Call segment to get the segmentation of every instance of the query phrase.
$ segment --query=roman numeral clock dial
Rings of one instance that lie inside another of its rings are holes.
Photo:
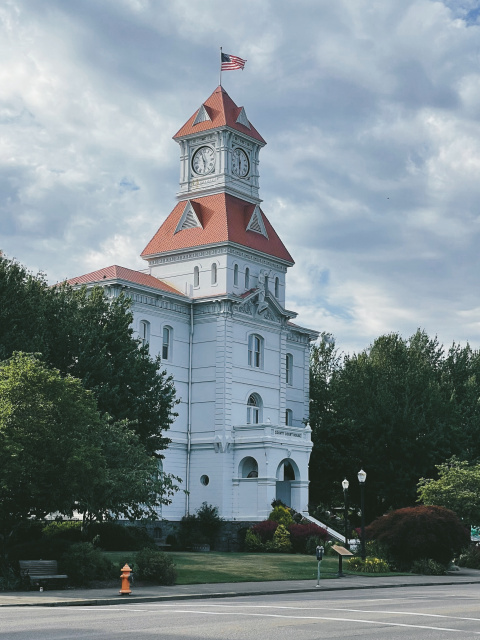
[[[192,167],[194,172],[198,175],[204,176],[209,174],[213,172],[215,167],[215,156],[214,151],[211,147],[205,146],[201,146],[194,154],[192,160]]]
[[[249,172],[249,160],[247,155],[241,148],[237,148],[233,150],[232,159],[232,170],[233,174],[240,178],[243,178],[247,176]]]

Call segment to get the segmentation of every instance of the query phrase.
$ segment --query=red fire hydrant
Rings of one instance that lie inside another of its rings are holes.
[[[130,585],[131,577],[131,568],[126,563],[122,569],[122,573],[120,577],[122,581],[121,584],[121,589],[119,592],[120,595],[130,595],[131,593]]]

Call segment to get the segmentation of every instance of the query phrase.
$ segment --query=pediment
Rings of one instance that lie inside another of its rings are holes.
[[[237,117],[236,122],[243,125],[249,129],[251,129],[251,126],[248,120],[244,107],[241,107],[239,114]]]
[[[263,319],[272,322],[280,323],[288,321],[291,317],[296,317],[296,313],[290,312],[283,308],[271,293],[266,293],[261,289],[255,289],[244,298],[241,302],[237,303],[236,309],[239,313],[243,313],[257,319]]]
[[[183,212],[180,218],[176,228],[174,234],[184,230],[198,227],[203,228],[198,216],[190,200],[186,204]]]
[[[258,233],[262,235],[268,239],[268,236],[263,219],[259,205],[256,205],[249,222],[246,228],[247,231],[252,231]]]
[[[211,118],[209,114],[207,109],[203,103],[200,108],[197,113],[197,114],[193,123],[193,126],[202,122],[209,121],[211,121]]]

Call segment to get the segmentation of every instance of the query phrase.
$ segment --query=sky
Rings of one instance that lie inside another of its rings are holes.
[[[179,147],[171,138],[215,89],[219,81],[219,48],[248,60],[243,71],[223,72],[222,85],[268,143],[260,154],[261,207],[297,262],[287,275],[287,308],[299,312],[295,323],[334,335],[338,349],[350,354],[367,348],[377,336],[395,331],[408,338],[420,327],[449,347],[453,341],[480,349],[480,0],[244,0],[240,3],[207,0],[5,0],[0,4],[0,249],[35,273],[42,270],[51,283],[115,264],[139,270],[147,266],[138,256],[175,205],[179,176]]]

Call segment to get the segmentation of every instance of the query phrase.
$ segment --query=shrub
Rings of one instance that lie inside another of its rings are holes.
[[[475,569],[480,569],[480,547],[470,547],[459,556],[458,565],[468,568]]]
[[[181,518],[179,530],[179,543],[182,548],[189,548],[195,543],[209,543],[212,549],[215,544],[216,538],[222,526],[223,521],[218,512],[218,507],[212,506],[204,502],[195,514],[190,514]]]
[[[447,573],[445,565],[442,564],[432,559],[428,558],[424,558],[416,560],[412,563],[411,570],[414,573],[424,575],[444,575]]]
[[[279,524],[275,531],[272,542],[266,542],[265,549],[269,551],[280,553],[288,553],[291,551],[292,547],[290,540],[290,535],[288,531],[284,525]]]
[[[207,543],[213,548],[215,545],[216,538],[222,527],[223,520],[219,515],[218,507],[210,505],[205,502],[203,502],[200,508],[196,512],[196,516],[199,530],[202,536],[205,538]]]
[[[39,540],[19,544],[9,549],[8,555],[10,563],[15,564],[20,560],[36,560],[40,558],[47,560],[59,560],[63,554],[67,552],[72,543],[62,538],[58,538],[46,539],[44,538]]]
[[[175,565],[172,559],[162,552],[154,550],[150,548],[144,548],[136,554],[135,574],[139,579],[162,585],[171,585],[175,584],[177,575]]]
[[[156,548],[155,542],[144,527],[129,525],[124,525],[114,522],[94,522],[88,526],[86,534],[87,540],[91,542],[95,539],[95,544],[103,549],[107,551],[113,551],[138,550],[147,547]]]
[[[307,541],[309,544],[309,549],[315,542],[315,547],[320,544],[323,544],[328,535],[326,530],[313,523],[299,524],[292,523],[288,528],[290,535],[292,546],[294,552],[304,554],[308,553],[307,548]]]
[[[69,576],[69,580],[74,584],[78,586],[86,586],[91,582],[95,580],[106,580],[115,576],[114,564],[109,560],[97,549],[90,542],[84,542],[71,545],[69,549],[61,558],[59,564],[59,570]]]
[[[293,523],[293,518],[291,513],[290,508],[280,505],[274,507],[267,519],[287,527]]]
[[[264,550],[264,546],[259,535],[255,533],[250,529],[248,529],[245,536],[244,545],[246,551],[254,552],[258,552]]]
[[[366,528],[366,537],[374,540],[384,546],[388,553],[393,559],[397,567],[402,570],[409,570],[414,561],[424,558],[430,558],[444,565],[448,564],[454,556],[459,554],[462,549],[467,546],[470,538],[469,534],[455,513],[441,506],[421,506],[399,509],[377,519]]]
[[[383,573],[389,571],[389,567],[388,563],[384,560],[379,558],[371,557],[367,557],[364,561],[359,557],[354,557],[347,560],[347,569],[351,571],[357,572],[374,573]]]
[[[82,527],[82,522],[78,521],[53,521],[45,526],[42,531],[43,535],[46,539],[61,538],[69,541],[73,543],[76,542],[80,542],[83,540]]]
[[[277,522],[270,520],[265,520],[253,525],[251,529],[253,533],[260,537],[261,543],[272,542],[274,534],[278,526]]]

